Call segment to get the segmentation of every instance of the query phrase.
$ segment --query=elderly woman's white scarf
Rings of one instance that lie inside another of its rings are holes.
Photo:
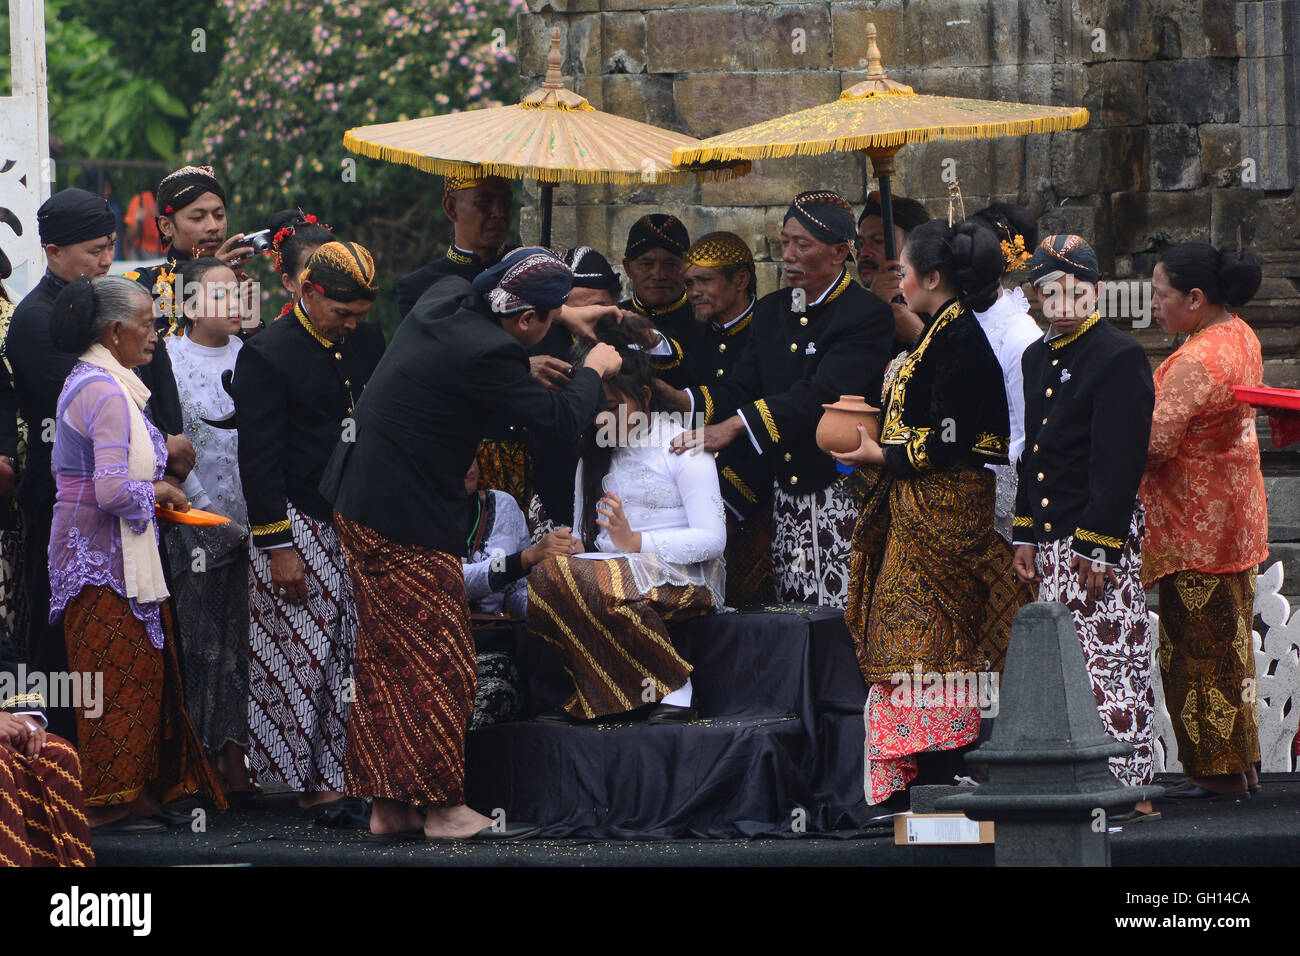
[[[128,399],[129,431],[128,479],[153,483],[157,464],[155,450],[142,411],[150,396],[150,391],[136,374],[122,365],[105,346],[96,342],[80,356],[80,360],[103,370],[110,374]],[[118,518],[122,546],[123,576],[126,595],[141,604],[156,603],[168,597],[154,526],[154,515],[148,515],[144,532],[136,534],[125,519]]]

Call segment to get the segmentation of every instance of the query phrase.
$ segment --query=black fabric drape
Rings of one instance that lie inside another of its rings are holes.
[[[469,735],[467,789],[473,807],[505,810],[507,818],[537,821],[546,837],[580,836],[610,839],[666,839],[691,836],[718,838],[828,831],[863,816],[864,686],[841,611],[789,604],[692,619],[672,629],[673,643],[693,666],[694,704],[703,719],[688,725],[650,725],[641,720],[578,726],[525,722],[489,726]],[[557,706],[572,690],[554,651],[519,630],[515,658],[524,684],[521,695],[527,715]]]

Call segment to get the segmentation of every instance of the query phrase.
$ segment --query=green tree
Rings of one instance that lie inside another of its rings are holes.
[[[343,133],[353,127],[516,100],[520,90],[513,50],[516,15],[526,8],[523,0],[409,0],[399,8],[377,0],[349,0],[327,4],[294,0],[223,0],[232,28],[221,67],[185,141],[187,160],[214,166],[228,191],[233,228],[252,232],[277,210],[299,206],[372,250],[388,292],[396,278],[426,260],[434,244],[447,238],[441,209],[441,180],[410,168],[352,155],[342,146]],[[372,317],[385,327],[395,322],[390,294],[381,296]]]
[[[135,69],[110,40],[72,15],[70,0],[47,0],[45,7],[50,133],[62,146],[63,155],[107,159],[174,160],[180,136],[188,126],[190,115],[186,102],[171,90],[164,79]],[[11,80],[7,45],[0,66],[0,88],[7,89]],[[7,37],[9,28],[7,6],[0,8],[0,28]]]

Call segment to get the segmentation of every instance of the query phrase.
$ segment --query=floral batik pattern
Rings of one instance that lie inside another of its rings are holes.
[[[772,549],[773,581],[776,602],[805,603],[844,608],[847,602],[853,531],[858,519],[858,501],[850,489],[846,475],[820,491],[809,495],[791,495],[774,482]]]
[[[1088,600],[1071,562],[1075,556],[1072,535],[1038,546],[1037,569],[1042,579],[1038,600],[1059,602],[1067,606],[1077,631],[1101,722],[1108,735],[1135,748],[1131,754],[1109,758],[1110,771],[1120,782],[1130,787],[1150,783],[1153,775],[1154,691],[1151,682],[1152,647],[1147,602],[1140,582],[1144,525],[1142,508],[1138,504],[1134,511],[1120,562],[1114,569],[1119,587],[1108,582],[1101,601]]]
[[[981,717],[979,708],[958,702],[956,689],[947,686],[943,692],[943,702],[926,704],[918,697],[902,702],[895,699],[893,684],[873,683],[870,687],[865,711],[866,733],[864,788],[868,804],[877,805],[907,786],[919,774],[916,754],[961,748],[977,740]]]

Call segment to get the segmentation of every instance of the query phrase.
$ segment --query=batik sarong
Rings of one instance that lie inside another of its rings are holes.
[[[36,757],[29,758],[7,743],[0,743],[0,866],[59,866],[82,867],[95,865],[82,789],[80,767],[75,747],[58,736],[48,734],[45,745]]]
[[[847,476],[841,476],[821,491],[808,495],[790,495],[774,482],[773,505],[772,558],[775,597],[778,602],[805,603],[842,608],[846,606],[853,530],[858,517],[858,505],[850,488]]]
[[[629,712],[655,702],[685,684],[693,669],[672,646],[667,625],[708,612],[714,601],[706,586],[662,584],[642,593],[625,558],[591,559],[564,556],[549,558],[531,570],[528,586],[528,632],[555,647],[575,685],[574,693],[561,707],[575,718],[588,719]]]
[[[945,681],[941,696],[927,704],[924,698],[924,686],[917,688],[921,693],[915,695],[899,681],[894,683],[871,683],[866,708],[866,738],[864,764],[864,792],[870,805],[882,803],[893,794],[906,788],[919,773],[917,754],[959,748],[973,743],[979,735],[981,715],[979,707],[951,688],[952,682]],[[900,701],[899,689],[906,691]]]
[[[475,702],[477,663],[461,562],[458,557],[426,547],[394,541],[337,513],[335,519],[354,583],[361,622],[356,656],[356,695],[348,731],[345,794],[398,800],[418,806],[449,807],[464,804],[464,738]]]
[[[183,674],[188,714],[208,754],[220,753],[228,742],[248,747],[249,688],[249,561],[247,551],[240,550],[227,564],[193,570],[194,556],[186,547],[193,539],[179,533],[182,528],[168,530],[167,535]]]
[[[515,720],[520,716],[520,677],[511,655],[501,651],[477,653],[477,688],[468,729],[472,731],[483,727]]]
[[[962,466],[895,480],[884,468],[862,469],[868,490],[853,538],[853,553],[846,621],[855,641],[860,668],[870,688],[865,713],[867,739],[865,792],[869,803],[878,803],[917,776],[916,754],[962,747],[977,739],[981,711],[979,683],[1002,666],[1013,616],[1032,596],[1028,588],[993,583],[1011,575],[1009,547],[994,530],[993,508],[994,474],[984,468]],[[944,688],[944,694],[930,700],[921,692],[933,684]]]
[[[341,791],[357,626],[356,604],[342,549],[332,524],[308,517],[289,504],[288,511],[294,546],[304,567],[308,600],[299,606],[277,596],[271,577],[269,551],[254,548],[250,557],[249,764],[255,782],[278,781],[300,792]]]
[[[144,624],[133,614],[128,601],[106,586],[87,586],[69,604],[63,616],[70,670],[86,674],[102,674],[102,713],[92,717],[85,706],[77,710],[78,748],[86,806],[112,806],[129,803],[146,793],[162,804],[199,792],[211,798],[224,810],[227,805],[186,712],[173,626],[168,603],[162,604],[163,649],[154,649]]]
[[[1166,705],[1172,721],[1184,773],[1195,777],[1245,773],[1260,759],[1257,704],[1253,688],[1256,676],[1251,637],[1256,571],[1252,568],[1236,573],[1218,575],[1184,570],[1159,579],[1159,662]]]
[[[476,457],[480,470],[479,487],[484,490],[493,489],[506,492],[514,498],[524,513],[528,514],[533,494],[531,461],[526,442],[504,439],[482,439],[478,445]]]
[[[1154,692],[1151,682],[1151,639],[1147,603],[1140,581],[1143,516],[1140,504],[1134,512],[1119,564],[1113,569],[1120,586],[1107,585],[1101,601],[1088,600],[1080,583],[1078,571],[1069,568],[1074,556],[1072,535],[1039,546],[1036,567],[1041,578],[1038,600],[1063,602],[1069,610],[1082,647],[1085,664],[1104,730],[1118,741],[1134,745],[1131,755],[1110,757],[1111,774],[1128,787],[1151,783],[1154,763]]]
[[[753,604],[765,604],[774,601],[774,590],[772,552],[772,510],[770,502],[742,522],[731,513],[727,514],[727,540],[725,552],[726,574],[726,602],[729,607],[738,608]]]

